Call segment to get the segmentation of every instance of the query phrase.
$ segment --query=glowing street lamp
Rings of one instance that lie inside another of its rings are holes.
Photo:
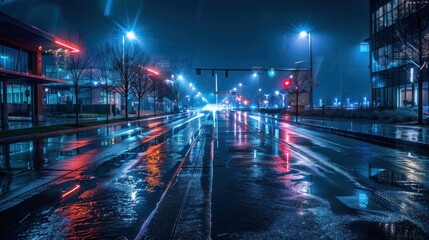
[[[304,38],[308,37],[309,56],[309,61],[310,81],[309,98],[310,108],[313,108],[313,64],[312,49],[312,45],[311,32],[303,31],[301,31],[300,34],[300,38]]]
[[[277,95],[281,95],[282,97],[282,105],[284,109],[285,107],[285,95],[287,95],[279,92],[280,91],[275,91],[276,96]]]
[[[127,38],[129,40],[133,40],[137,39],[136,36],[133,31],[128,31],[123,34],[122,37],[122,65],[123,69],[122,69],[125,73],[125,38]]]
[[[267,109],[269,106],[269,98],[270,94],[265,94],[263,95],[267,98],[264,100],[264,104],[265,102]]]
[[[127,39],[132,40],[138,39],[137,38],[134,32],[133,31],[129,31],[125,34],[127,38]]]

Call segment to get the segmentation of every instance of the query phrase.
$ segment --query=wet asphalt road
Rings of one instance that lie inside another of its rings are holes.
[[[44,192],[21,204],[29,206],[30,214],[23,212],[15,225],[9,226],[5,220],[18,212],[17,208],[1,213],[2,237],[23,239],[44,238],[58,239],[69,238],[138,239],[311,239],[429,239],[428,157],[411,152],[406,152],[302,128],[268,118],[253,116],[247,113],[220,111],[214,120],[203,115],[173,120],[168,124],[159,123],[149,126],[150,132],[138,132],[127,140],[140,142],[141,147],[91,168],[79,172],[79,188],[68,196],[58,199],[54,190]],[[68,179],[67,184],[59,184],[67,190],[73,190],[76,182]]]
[[[404,239],[427,239],[429,226],[428,170],[429,166],[428,157],[383,147],[333,135],[307,130],[285,123],[278,122],[268,118],[251,116],[246,113],[226,112],[220,115],[219,123],[215,130],[217,137],[214,163],[212,202],[212,238],[217,239]]]

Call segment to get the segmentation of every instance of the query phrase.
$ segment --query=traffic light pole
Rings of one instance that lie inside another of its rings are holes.
[[[309,95],[309,99],[310,109],[313,109],[313,84],[314,86],[313,77],[313,62],[312,49],[312,45],[311,32],[309,32],[309,37],[308,35],[309,43],[309,58],[310,67],[309,65],[310,77],[310,84]]]
[[[201,71],[210,71],[212,72],[212,76],[215,76],[216,86],[216,104],[218,107],[218,91],[217,74],[215,74],[215,71],[223,71],[225,72],[225,76],[227,79],[229,71],[254,71],[250,68],[251,69],[245,68],[196,68],[196,75],[201,75]],[[287,72],[296,71],[310,71],[311,73],[311,81],[312,81],[312,63],[311,61],[310,68],[311,69],[295,68],[284,68],[274,69],[274,67],[270,67],[269,69],[264,69],[261,65],[261,69],[258,70],[262,72],[275,71]],[[258,86],[257,107],[259,113],[260,107],[260,90],[259,92],[260,86],[259,73],[257,74]],[[311,82],[310,93],[311,91],[310,98],[311,103],[312,101],[312,91],[313,91]]]

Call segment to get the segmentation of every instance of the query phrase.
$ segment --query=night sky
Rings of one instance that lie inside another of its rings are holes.
[[[139,39],[149,54],[153,56],[186,56],[192,60],[194,68],[249,68],[253,65],[273,66],[281,68],[308,67],[308,41],[299,38],[299,31],[304,30],[311,31],[313,44],[313,60],[315,76],[318,85],[315,89],[315,105],[321,97],[329,104],[334,98],[342,95],[345,102],[348,97],[353,101],[360,101],[369,95],[369,54],[359,52],[360,42],[369,36],[369,1],[355,0],[346,1],[334,0],[327,1],[315,0],[196,0],[181,1],[176,0],[26,0],[0,0],[0,10],[27,23],[38,27],[48,32],[59,35],[70,30],[77,32],[80,26],[83,28],[87,45],[94,45],[101,39],[108,38],[124,29],[134,29]],[[256,90],[256,84],[250,73],[230,73],[226,80],[223,73],[219,71],[220,89],[229,90],[241,82],[246,90],[251,92]],[[192,71],[186,78],[196,83],[197,87],[208,96],[214,87],[213,77],[208,73],[198,76]],[[271,79],[267,76],[261,78],[261,86],[264,92],[270,93],[280,89],[280,81],[287,73],[277,72],[276,79]]]

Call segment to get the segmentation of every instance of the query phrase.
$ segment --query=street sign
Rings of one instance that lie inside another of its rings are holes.
[[[237,93],[233,91],[218,91],[216,92],[215,93],[215,94],[224,95],[234,95]]]
[[[256,66],[252,66],[252,73],[255,73],[259,75],[262,75],[264,71],[264,67],[259,65],[254,65]]]

